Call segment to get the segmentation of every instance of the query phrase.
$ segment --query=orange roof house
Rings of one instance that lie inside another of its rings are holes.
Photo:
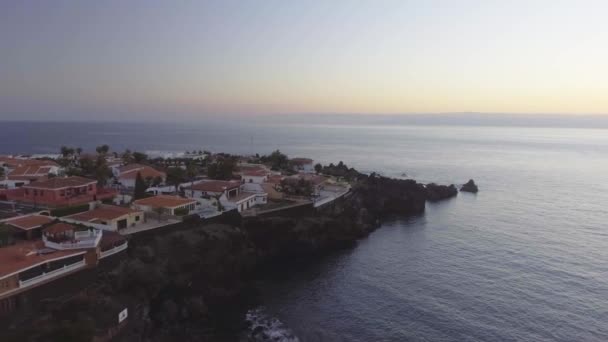
[[[166,213],[170,215],[175,215],[175,209],[185,208],[189,211],[194,210],[197,203],[195,199],[184,198],[177,196],[163,195],[155,196],[137,200],[132,203],[133,208],[143,211],[148,212],[152,212],[156,209],[162,209]]]
[[[25,231],[34,229],[39,228],[46,224],[52,223],[54,219],[48,216],[40,215],[29,215],[27,216],[22,216],[5,221],[5,223],[14,227]]]
[[[95,180],[82,177],[73,176],[71,177],[56,177],[41,181],[33,182],[22,186],[21,191],[7,194],[10,200],[20,201],[54,207],[74,205],[82,204],[107,198],[112,198],[116,192],[101,190],[97,188],[97,181]]]
[[[61,219],[71,222],[80,223],[86,225],[94,224],[92,226],[105,230],[115,231],[127,228],[133,226],[143,221],[143,212],[140,210],[136,210],[131,208],[109,205],[101,205],[93,209],[65,217]]]
[[[157,170],[149,166],[140,164],[130,164],[118,168],[118,174],[117,178],[122,185],[128,188],[135,188],[135,182],[138,173],[141,175],[142,179],[153,179],[160,178],[163,183],[166,179],[166,173]]]

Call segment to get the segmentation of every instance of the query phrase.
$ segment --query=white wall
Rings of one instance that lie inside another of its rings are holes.
[[[255,176],[243,175],[242,178],[245,184],[250,183],[261,184],[263,183],[267,180],[267,176]]]

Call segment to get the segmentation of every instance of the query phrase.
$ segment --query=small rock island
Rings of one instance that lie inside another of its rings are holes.
[[[475,183],[473,179],[470,179],[468,182],[461,186],[460,191],[464,192],[477,193],[478,191],[478,187]]]

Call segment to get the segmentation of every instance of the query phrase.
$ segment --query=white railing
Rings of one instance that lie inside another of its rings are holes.
[[[91,237],[95,237],[102,234],[102,232],[98,230],[88,230],[86,231],[78,231],[74,232],[74,237],[77,239],[82,239]]]
[[[43,236],[43,241],[46,247],[59,250],[76,249],[96,248],[98,245],[102,237],[101,231],[97,231],[97,233],[93,233],[83,241],[71,242],[61,242],[59,243],[50,241],[46,236]]]
[[[19,283],[20,288],[33,285],[55,277],[61,274],[63,274],[82,267],[87,266],[84,259],[80,261],[69,265],[65,265],[61,268],[51,271],[23,281],[20,280]]]
[[[58,219],[64,222],[76,224],[79,224],[99,230],[110,230],[110,231],[114,230],[112,226],[96,223],[85,221],[77,220],[66,217],[62,217]]]
[[[127,249],[128,247],[128,243],[126,242],[121,245],[115,247],[111,249],[105,251],[101,251],[100,255],[100,259],[102,259],[111,255],[118,253]]]

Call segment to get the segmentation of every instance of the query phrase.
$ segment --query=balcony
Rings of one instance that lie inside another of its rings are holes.
[[[69,265],[65,265],[61,268],[45,273],[39,275],[29,279],[25,280],[19,280],[19,288],[30,286],[55,278],[58,276],[86,266],[85,260],[84,259]]]
[[[56,241],[52,241],[47,238],[44,234],[42,238],[46,247],[58,250],[80,249],[84,249],[95,248],[98,246],[103,234],[101,230],[91,230],[89,231],[80,231],[74,232],[74,239],[72,240],[60,242]]]

